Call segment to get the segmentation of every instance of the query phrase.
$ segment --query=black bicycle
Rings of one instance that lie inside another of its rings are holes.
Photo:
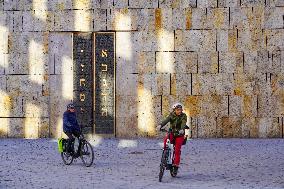
[[[165,147],[163,150],[162,155],[160,166],[159,178],[159,182],[161,182],[163,177],[164,173],[165,170],[169,170],[172,177],[176,177],[177,175],[177,171],[174,171],[174,166],[173,168],[172,164],[174,161],[174,154],[175,148],[174,144],[171,143],[170,139],[170,135],[172,132],[172,130],[170,128],[168,131],[164,129],[161,129],[162,132],[167,132],[167,136],[168,136]]]
[[[68,143],[66,139],[63,143],[63,152],[61,152],[61,156],[64,163],[64,164],[68,165],[72,164],[73,160],[80,157],[83,163],[86,167],[90,167],[93,163],[94,157],[94,153],[92,145],[85,139],[83,134],[82,134],[75,140],[79,140],[78,142],[79,144],[77,149],[75,152],[75,148],[74,148],[74,152],[67,152],[67,147]],[[72,147],[75,147],[74,146],[75,141],[72,142]]]

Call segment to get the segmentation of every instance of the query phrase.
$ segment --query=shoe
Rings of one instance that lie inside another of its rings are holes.
[[[171,170],[170,171],[172,177],[176,177],[177,175],[178,170],[178,166],[173,165]]]
[[[173,174],[175,174],[176,175],[178,171],[178,169],[179,167],[175,165],[174,164],[172,170],[173,168]]]

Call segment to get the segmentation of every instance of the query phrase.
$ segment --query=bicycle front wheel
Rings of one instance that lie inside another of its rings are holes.
[[[94,158],[94,154],[93,149],[91,145],[88,141],[83,141],[82,144],[81,148],[81,152],[80,155],[83,163],[86,167],[90,167],[93,163]]]
[[[163,178],[165,168],[167,164],[167,154],[166,150],[163,150],[161,161],[160,166],[159,178],[159,182],[163,181],[162,180],[162,176]]]

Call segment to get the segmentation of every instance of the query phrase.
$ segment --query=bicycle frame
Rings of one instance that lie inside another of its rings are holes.
[[[82,144],[84,140],[85,139],[83,134],[81,133],[79,137],[75,137],[75,140],[74,140],[72,145],[73,145],[74,150],[75,154],[73,156],[74,158],[78,158],[80,156],[80,152],[81,150]],[[76,145],[77,149],[75,149],[75,142],[77,139],[78,141],[78,145],[77,147]]]
[[[170,129],[168,132],[167,130],[167,137],[168,137],[166,141],[165,149],[163,150],[166,150],[167,154],[167,165],[170,166],[172,165],[174,156],[174,144],[172,144],[170,140],[170,136],[172,132]]]

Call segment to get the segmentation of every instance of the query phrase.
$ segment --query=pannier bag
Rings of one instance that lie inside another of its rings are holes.
[[[62,138],[58,139],[58,150],[60,153],[65,151],[65,147],[66,139]]]

